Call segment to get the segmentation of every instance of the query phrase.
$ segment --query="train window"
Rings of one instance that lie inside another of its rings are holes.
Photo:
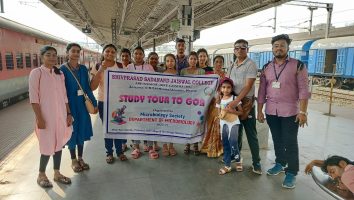
[[[7,69],[14,69],[13,56],[12,52],[6,52],[5,57],[5,61],[6,61],[5,65],[7,66]]]
[[[0,51],[0,71],[2,71],[2,56]]]
[[[31,68],[31,57],[30,53],[26,53],[25,56],[25,60],[26,66],[27,68]]]
[[[38,67],[38,59],[37,54],[33,54],[32,59],[33,57],[33,63],[34,67]]]
[[[22,53],[18,53],[17,52],[16,57],[17,68],[23,68],[23,54]]]

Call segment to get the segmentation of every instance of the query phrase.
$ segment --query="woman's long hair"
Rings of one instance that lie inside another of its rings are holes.
[[[347,163],[348,164],[354,165],[354,161],[350,161],[350,160],[344,157],[338,156],[336,155],[328,157],[325,161],[324,159],[324,163],[322,167],[321,168],[321,169],[323,172],[328,173],[327,167],[330,166],[339,166],[340,161],[343,161]]]

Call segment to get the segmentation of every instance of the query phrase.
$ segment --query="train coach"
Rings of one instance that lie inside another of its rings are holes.
[[[58,53],[58,57],[57,64],[60,65],[66,61],[66,57],[65,48],[68,41],[61,39],[37,30],[15,22],[2,17],[0,17],[0,95],[0,109],[28,97],[28,77],[31,70],[41,65],[41,60],[39,50],[43,45],[51,45],[57,49]],[[93,67],[95,63],[97,63],[99,59],[99,53],[84,48],[81,52],[81,59],[80,63],[84,63],[88,67]]]
[[[352,90],[354,87],[354,36],[350,36],[346,37],[340,37],[334,38],[320,39],[314,42],[311,46],[309,53],[309,61],[308,66],[309,74],[313,76],[314,84],[328,86],[330,82],[331,76],[334,75],[335,80],[335,87],[340,88]]]
[[[260,71],[264,65],[273,59],[272,46],[271,44],[263,44],[261,45],[255,45],[250,47],[249,52],[249,57],[256,63],[259,68]],[[300,60],[307,65],[308,64],[309,56],[309,50],[314,40],[303,40],[299,41],[293,41],[290,46],[289,52],[289,56],[296,59]]]

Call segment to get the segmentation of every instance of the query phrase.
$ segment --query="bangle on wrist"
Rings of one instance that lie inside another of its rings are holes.
[[[303,111],[299,111],[299,114],[304,114],[306,117],[308,114],[308,113]]]

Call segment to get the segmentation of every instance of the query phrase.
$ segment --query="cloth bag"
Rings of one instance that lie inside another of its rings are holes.
[[[224,120],[228,122],[233,122],[237,120],[238,118],[239,117],[235,114],[227,112],[223,109],[222,109],[219,114],[218,117],[219,119]]]
[[[66,63],[65,65],[71,73],[75,79],[78,85],[81,90],[82,91],[83,91],[85,100],[85,104],[87,111],[91,114],[95,114],[95,112],[96,114],[95,109],[92,102],[88,96],[84,91],[81,85],[78,80],[74,74],[68,66]]]

